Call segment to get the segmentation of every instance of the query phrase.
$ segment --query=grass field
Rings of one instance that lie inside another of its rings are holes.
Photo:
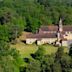
[[[37,51],[38,47],[36,44],[29,45],[25,44],[22,42],[21,41],[26,39],[26,35],[31,33],[27,32],[22,32],[22,35],[16,40],[19,40],[19,42],[14,45],[11,45],[12,47],[17,49],[17,51],[18,49],[20,53],[23,58],[27,57],[30,58],[31,57],[30,54],[35,53]],[[51,54],[56,52],[58,48],[59,47],[57,47],[50,45],[47,44],[42,46],[45,48],[45,54]],[[64,51],[67,52],[68,52],[68,48],[64,47]]]
[[[31,57],[30,54],[35,53],[37,51],[38,47],[36,44],[28,45],[25,44],[21,42],[18,43],[14,45],[11,46],[15,48],[18,50],[19,50],[20,53],[23,58],[27,57],[30,58]],[[42,46],[45,48],[45,54],[51,54],[56,52],[58,48],[51,45],[46,45],[48,44]],[[68,48],[64,48],[64,51],[67,52],[68,52]]]

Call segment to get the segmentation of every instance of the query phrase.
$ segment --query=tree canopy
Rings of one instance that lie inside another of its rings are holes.
[[[41,25],[57,24],[58,24],[59,18],[62,17],[63,21],[64,24],[68,25],[72,25],[72,1],[70,0],[9,0],[11,1],[7,0],[4,0],[0,1],[0,23],[3,24],[12,23],[10,24],[14,23],[12,24],[16,23],[14,24],[18,23],[22,25],[20,26],[24,29],[22,30],[29,31],[35,33],[39,28]]]
[[[26,31],[30,32],[35,33],[37,32],[41,25],[49,25],[53,24],[54,25],[58,24],[59,18],[61,17],[63,21],[63,24],[68,25],[72,25],[72,0],[0,0],[0,72],[20,72],[21,63],[24,62],[19,53],[16,49],[12,48],[11,47],[10,45],[12,41],[13,41],[20,36],[22,31]],[[45,55],[45,51],[43,47],[41,45],[35,53],[34,53],[32,58],[30,59],[28,58],[29,60],[26,67],[23,67],[23,71],[22,69],[21,72],[72,72],[72,46],[70,47],[69,54],[64,53],[63,48],[61,47],[57,50],[56,54],[49,55]]]

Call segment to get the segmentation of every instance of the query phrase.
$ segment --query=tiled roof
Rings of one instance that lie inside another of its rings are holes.
[[[27,35],[27,38],[57,38],[57,37],[56,33],[46,33],[44,34],[33,34]]]
[[[36,34],[29,34],[25,37],[30,38],[39,38],[37,39],[44,38],[57,38],[57,33],[41,33],[43,32]],[[58,26],[57,26],[51,25],[53,26],[42,26],[40,29],[43,31],[54,31],[58,32]],[[59,34],[61,34],[60,37],[61,38],[63,38],[63,36],[65,33],[65,31],[72,31],[72,26],[66,26],[68,25],[64,26],[63,27],[63,31]]]
[[[58,31],[58,26],[53,26],[55,25],[51,26],[42,26],[41,29],[43,31]]]
[[[72,31],[72,26],[63,26],[63,31]]]
[[[53,26],[42,26],[40,29],[43,31],[58,31],[58,26],[51,25]],[[68,25],[64,25],[66,26],[63,26],[63,31],[72,31],[72,26]]]

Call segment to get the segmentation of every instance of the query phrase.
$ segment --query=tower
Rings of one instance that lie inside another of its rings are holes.
[[[63,30],[62,21],[61,17],[60,19],[58,29],[58,31],[57,36],[59,42],[61,38],[61,33]]]
[[[63,31],[62,20],[60,17],[59,26],[59,32],[62,32]]]

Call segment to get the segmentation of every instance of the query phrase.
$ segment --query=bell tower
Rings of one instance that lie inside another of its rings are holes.
[[[63,31],[62,20],[60,17],[59,26],[59,32],[62,32]]]
[[[62,20],[60,17],[58,28],[57,38],[58,42],[59,42],[61,38],[60,39],[61,33],[63,31]]]

